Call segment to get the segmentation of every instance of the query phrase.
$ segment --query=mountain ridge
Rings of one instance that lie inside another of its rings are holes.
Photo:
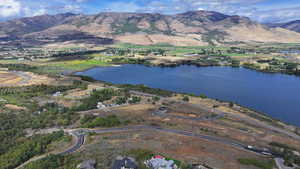
[[[300,33],[300,20],[296,20],[292,21],[283,23],[268,23],[267,25],[272,28],[277,27],[279,27],[293,31],[298,32]]]
[[[93,15],[75,14],[69,13],[53,15],[46,15],[17,19],[4,22],[0,25],[0,39],[21,39],[25,42],[29,39],[37,41],[43,40],[45,42],[50,39],[54,42],[59,37],[73,36],[72,34],[86,35],[92,39],[99,38],[106,38],[115,41],[130,43],[141,44],[145,45],[159,43],[169,43],[175,45],[181,45],[185,46],[194,45],[207,45],[211,44],[215,45],[231,43],[242,43],[273,42],[287,43],[292,42],[300,42],[300,34],[295,32],[280,28],[270,28],[264,25],[249,19],[249,18],[236,15],[226,15],[218,12],[210,11],[191,11],[172,15],[167,15],[156,13],[132,13],[104,12]],[[73,39],[67,38],[68,41]]]

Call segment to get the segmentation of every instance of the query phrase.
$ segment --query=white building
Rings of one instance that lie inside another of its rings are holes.
[[[100,109],[106,108],[106,107],[102,102],[98,102],[97,104],[97,108]]]
[[[149,160],[148,160],[143,163],[148,167],[152,169],[178,169],[177,165],[175,164],[173,160],[166,160],[164,157],[160,156],[155,156],[153,157]]]

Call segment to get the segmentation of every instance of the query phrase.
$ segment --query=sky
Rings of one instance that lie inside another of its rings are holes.
[[[215,11],[231,15],[239,15],[248,17],[259,22],[267,23],[270,22],[285,22],[295,20],[300,20],[300,0],[0,0],[0,20],[7,20],[22,17],[27,17],[48,14],[66,13],[66,12],[90,14],[95,14],[101,12],[147,12],[152,13],[173,14],[197,10],[206,10]]]

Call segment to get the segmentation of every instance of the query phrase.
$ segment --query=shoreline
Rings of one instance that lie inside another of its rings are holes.
[[[278,72],[272,72],[274,73],[269,72],[265,72],[241,66],[239,67],[235,67],[228,65],[219,65],[205,66],[201,66],[193,64],[183,64],[169,65],[165,64],[161,65],[157,64],[146,64],[141,63],[135,65],[141,65],[151,67],[177,67],[185,65],[200,67],[221,67],[240,68],[246,69],[260,73],[275,74],[288,76],[292,74],[286,74]],[[266,113],[265,112],[256,110],[253,108],[241,105],[231,101],[226,100],[222,100],[215,98],[213,98],[209,97],[209,99],[215,100],[219,102],[233,103],[240,106],[256,112],[259,114],[263,115],[272,119],[273,120],[281,122],[287,125],[291,125],[295,126],[300,127],[300,126],[281,121],[280,119],[276,119],[270,116]],[[67,76],[83,76],[81,75],[76,75],[76,73],[81,72],[83,72],[94,68],[101,67],[119,67],[123,65],[129,64],[131,63],[122,63],[124,64],[116,63],[112,63],[111,65],[105,66],[93,66],[85,69],[79,70],[75,70],[73,71],[69,70],[69,72],[65,73],[64,72],[60,73],[60,75]],[[100,82],[105,83],[112,85],[117,85],[111,83],[99,80],[92,78],[93,79]],[[182,93],[181,94],[191,95],[192,94]],[[175,93],[179,93],[180,95],[180,92],[172,92]],[[298,77],[300,76],[293,75],[293,76]],[[86,77],[90,77],[90,78],[92,77],[88,76]],[[163,90],[165,89],[160,89]]]
[[[89,68],[87,68],[80,70],[66,70],[60,74],[63,74],[61,75],[71,76],[76,74],[77,73],[87,71],[91,69],[93,69],[99,67],[119,67],[123,65],[120,64],[111,64],[113,65],[101,66],[93,66]],[[66,72],[67,71],[69,72]]]
[[[299,74],[291,73],[289,73],[285,71],[269,71],[262,69],[257,69],[253,68],[243,65],[238,66],[226,65],[208,65],[203,65],[191,62],[192,61],[185,61],[187,62],[173,63],[168,64],[168,63],[153,64],[150,66],[167,67],[178,67],[184,65],[189,65],[199,67],[223,67],[240,68],[244,68],[250,70],[251,70],[262,73],[273,74],[278,74],[289,75],[293,76],[300,77],[300,71]]]
[[[276,74],[293,76],[298,77],[300,78],[300,71],[299,74],[291,73],[289,73],[285,71],[270,71],[259,69],[252,68],[244,65],[237,66],[227,65],[219,65],[215,64],[209,65],[203,65],[195,63],[194,64],[191,60],[187,60],[187,61],[176,62],[172,63],[160,63],[156,64],[152,63],[135,63],[133,64],[139,65],[141,65],[149,67],[160,67],[173,68],[182,66],[186,65],[190,66],[203,67],[225,67],[238,68],[242,68],[258,72],[262,73],[271,74]],[[94,68],[101,67],[120,67],[120,66],[128,64],[132,64],[133,63],[112,63],[111,65],[103,66],[94,66],[80,70],[73,71],[71,70],[69,74],[75,74],[73,73],[83,72]]]
[[[251,115],[248,115],[254,113],[264,117],[264,118],[272,120],[273,121],[268,121],[260,119],[257,120],[264,121],[267,123],[272,124],[278,127],[283,128],[283,126],[279,124],[275,124],[277,123],[281,123],[287,126],[292,126],[298,128],[300,127],[299,125],[289,123],[273,117],[267,113],[262,111],[256,110],[253,108],[246,106],[240,104],[232,101],[227,100],[223,100],[216,98],[210,97],[205,98],[208,99],[212,101],[215,101],[219,103],[224,103],[228,104],[233,103],[236,107],[237,108],[243,108],[250,111],[247,115],[251,117]],[[84,75],[76,75],[74,74],[70,76],[85,77],[87,77],[91,79],[95,82],[97,82],[104,83],[108,85],[115,86],[122,88],[123,85],[137,86],[139,85],[129,84],[117,84],[101,80],[94,79],[93,77]],[[158,88],[154,88],[149,86],[144,85],[148,88],[153,89],[158,89],[164,91],[169,92],[173,94],[186,95],[190,97],[201,97],[191,93],[177,92],[165,89]],[[239,110],[237,109],[233,109],[237,111]],[[264,72],[259,72],[262,73]]]

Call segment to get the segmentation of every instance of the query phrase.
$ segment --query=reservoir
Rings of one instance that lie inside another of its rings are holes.
[[[294,125],[300,126],[300,78],[295,76],[280,74],[263,73],[243,68],[221,67],[200,67],[185,65],[174,67],[149,67],[142,65],[131,65],[128,64],[116,67],[97,67],[81,72],[75,73],[78,75],[82,75],[89,76],[95,79],[113,83],[116,84],[143,84],[150,87],[163,89],[177,92],[195,94],[197,95],[204,94],[211,98],[234,102],[257,111],[265,113],[272,117]]]

